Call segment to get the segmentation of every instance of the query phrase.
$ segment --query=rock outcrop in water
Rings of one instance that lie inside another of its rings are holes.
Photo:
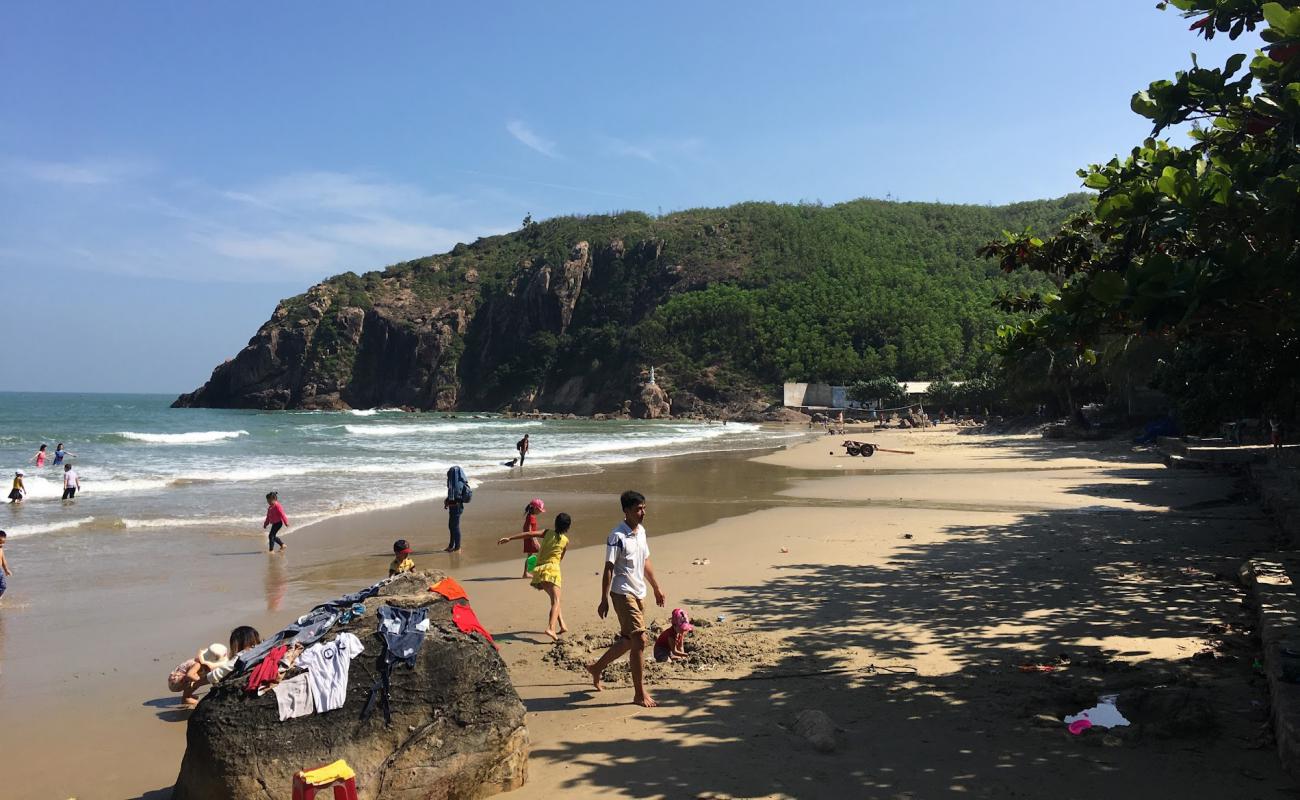
[[[213,688],[193,712],[188,723],[186,751],[173,793],[174,800],[279,800],[289,797],[293,773],[344,758],[356,772],[360,800],[414,800],[428,798],[481,798],[520,787],[526,779],[529,738],[524,723],[525,709],[496,650],[477,635],[462,634],[451,619],[452,603],[427,588],[442,575],[427,571],[401,576],[385,586],[377,597],[366,600],[367,614],[326,634],[324,642],[345,631],[357,635],[366,649],[350,662],[346,704],[333,711],[279,721],[275,696],[271,691],[260,697],[243,692],[244,679],[231,679]],[[391,675],[391,725],[378,708],[364,721],[359,717],[377,673],[382,640],[376,632],[376,608],[385,603],[404,608],[426,607],[431,624],[413,669],[398,664]]]
[[[340,274],[282,302],[240,353],[216,368],[204,386],[175,400],[175,406],[271,409],[338,409],[392,406],[424,410],[501,410],[664,417],[671,409],[691,417],[758,418],[779,397],[781,382],[792,378],[846,380],[877,373],[922,378],[928,374],[959,374],[986,369],[986,338],[1001,320],[991,302],[1009,279],[975,256],[976,247],[1005,230],[1049,229],[1086,201],[1080,196],[996,208],[856,201],[831,207],[752,204],[650,217],[641,213],[552,219],[378,272]],[[647,393],[642,373],[656,366],[658,390]]]

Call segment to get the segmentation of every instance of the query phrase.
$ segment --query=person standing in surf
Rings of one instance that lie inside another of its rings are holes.
[[[524,463],[526,456],[530,449],[529,434],[526,433],[523,438],[516,443],[516,448],[519,454],[519,466],[522,467]]]
[[[26,493],[23,470],[17,470],[14,477],[11,491],[8,495],[11,504],[16,503],[21,503],[25,497]]]
[[[286,547],[284,542],[279,538],[278,533],[282,527],[288,527],[289,523],[283,508],[278,499],[278,493],[273,491],[265,495],[268,507],[263,527],[270,526],[268,541],[268,552],[274,551],[277,544],[280,549],[283,553]]]
[[[34,456],[30,459],[30,463],[34,464],[38,468],[44,468],[47,456],[47,444],[41,444]]]
[[[53,466],[59,466],[64,465],[64,459],[76,455],[67,451],[65,451],[63,443],[57,443],[54,455]]]
[[[74,499],[76,494],[81,489],[80,484],[79,477],[71,464],[65,464],[63,478],[63,491],[62,498],[64,501]]]

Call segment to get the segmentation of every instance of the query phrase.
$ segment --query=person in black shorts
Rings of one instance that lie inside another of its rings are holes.
[[[63,490],[62,499],[67,500],[74,499],[77,492],[80,488],[79,476],[71,464],[64,464],[63,485]]]

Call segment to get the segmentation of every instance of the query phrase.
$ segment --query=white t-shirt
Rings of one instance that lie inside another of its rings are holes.
[[[644,571],[646,561],[650,554],[646,533],[643,526],[638,525],[635,531],[622,521],[610,534],[607,540],[606,563],[614,564],[614,575],[611,586],[611,592],[636,597],[643,600],[647,593]]]
[[[64,472],[64,488],[74,488],[77,486],[78,476],[75,470],[68,470]]]
[[[364,650],[363,645],[353,633],[344,632],[328,644],[318,643],[306,649],[298,659],[297,664],[307,668],[316,711],[325,712],[342,707],[346,700],[350,660]]]

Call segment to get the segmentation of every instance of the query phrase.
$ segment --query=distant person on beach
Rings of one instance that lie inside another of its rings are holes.
[[[469,486],[468,479],[460,466],[453,466],[447,472],[447,495],[444,501],[444,507],[448,512],[449,543],[443,552],[458,552],[461,548],[461,533],[460,524],[465,505],[472,497],[472,491]]]
[[[521,532],[527,534],[536,534],[538,530],[537,515],[544,512],[545,508],[544,503],[540,498],[533,498],[525,508]],[[522,577],[526,579],[531,578],[533,569],[538,560],[539,546],[535,536],[523,536],[523,543],[524,560]]]
[[[14,477],[11,491],[8,496],[11,504],[16,503],[21,503],[26,495],[26,490],[24,482],[24,474],[23,470],[17,470]]]
[[[671,618],[671,624],[660,633],[655,642],[653,653],[656,662],[663,662],[686,658],[687,654],[684,650],[684,637],[694,629],[685,610],[681,608],[677,608],[672,611]]]
[[[57,443],[54,455],[53,465],[58,466],[63,465],[65,458],[75,456],[75,454],[65,451],[63,443]]]
[[[531,585],[547,594],[551,602],[547,626],[544,632],[553,640],[558,640],[558,636],[568,631],[563,619],[561,608],[561,573],[560,564],[566,552],[568,543],[567,533],[571,525],[570,514],[558,513],[554,521],[554,528],[545,530],[541,533],[525,532],[498,539],[499,545],[518,539],[528,540],[540,537],[540,552],[533,570]]]
[[[412,551],[406,539],[399,539],[393,543],[394,558],[390,565],[388,573],[389,578],[407,572],[413,571],[415,566],[413,560],[409,557]]]
[[[1269,418],[1268,424],[1270,431],[1270,441],[1274,449],[1281,449],[1282,443],[1282,437],[1281,424],[1275,414]]]
[[[80,489],[79,477],[77,473],[73,468],[71,464],[65,464],[63,478],[63,491],[62,500],[69,500],[74,499],[76,494]]]
[[[277,544],[280,548],[280,552],[284,552],[286,545],[279,537],[278,533],[282,527],[288,527],[289,523],[283,508],[278,499],[278,493],[273,491],[265,495],[268,507],[263,527],[270,526],[268,541],[268,552],[273,552]]]
[[[519,454],[519,466],[523,466],[527,454],[530,448],[529,435],[526,433],[523,438],[516,443],[516,448]]]
[[[666,599],[657,581],[651,564],[647,536],[642,524],[646,513],[646,501],[642,494],[628,490],[619,497],[625,519],[608,535],[600,601],[596,612],[601,619],[606,618],[612,601],[620,626],[619,639],[594,663],[586,666],[597,692],[602,690],[602,673],[608,665],[627,652],[634,688],[634,704],[652,708],[657,705],[644,686],[644,651],[647,645],[647,632],[644,618],[646,582],[653,588],[656,605],[665,606]]]
[[[7,577],[13,575],[9,566],[3,549],[7,539],[7,533],[0,529],[0,598],[2,598],[7,588]]]
[[[46,452],[47,448],[47,444],[41,444],[38,449],[38,450],[30,461],[32,463],[38,468],[44,468],[47,456]]]

